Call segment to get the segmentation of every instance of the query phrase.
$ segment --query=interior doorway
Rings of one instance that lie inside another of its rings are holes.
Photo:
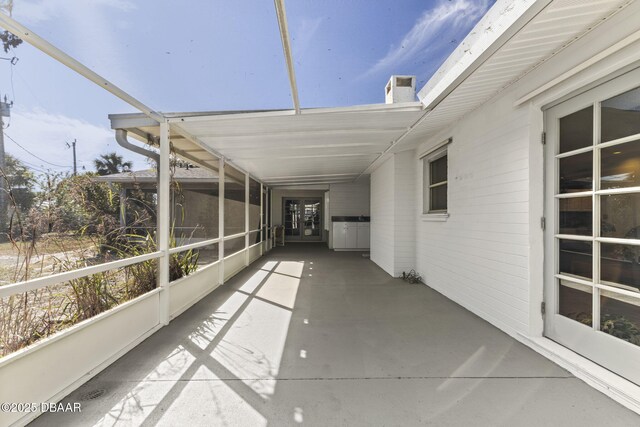
[[[285,198],[283,201],[283,220],[285,236],[286,241],[322,241],[322,198]]]

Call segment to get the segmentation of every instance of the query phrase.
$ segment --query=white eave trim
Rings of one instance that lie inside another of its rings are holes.
[[[514,106],[517,107],[531,100],[541,94],[568,80],[582,71],[640,40],[640,31],[637,31],[630,35],[578,65],[569,70],[532,91],[515,101]]]
[[[512,37],[516,34],[532,19],[554,0],[498,0],[478,23],[469,34],[419,92],[418,97],[426,108],[432,109],[445,98]]]

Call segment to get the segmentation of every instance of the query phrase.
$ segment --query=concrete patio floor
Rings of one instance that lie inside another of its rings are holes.
[[[65,402],[82,402],[82,413],[45,414],[31,424],[37,426],[137,425],[183,426],[278,426],[303,424],[321,426],[504,425],[640,426],[640,417],[583,383],[564,370],[424,285],[411,285],[389,276],[360,253],[329,251],[323,244],[290,244],[267,254],[66,398]]]

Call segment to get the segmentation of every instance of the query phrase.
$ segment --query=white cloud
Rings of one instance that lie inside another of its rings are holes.
[[[62,115],[49,113],[40,109],[25,111],[12,111],[10,126],[4,131],[19,144],[40,159],[28,153],[8,138],[5,139],[5,147],[7,152],[26,162],[31,166],[41,170],[71,171],[72,161],[72,152],[65,143],[77,139],[77,153],[78,168],[81,172],[83,166],[88,170],[94,170],[92,162],[99,154],[115,151],[122,155],[127,160],[134,160],[134,169],[143,169],[148,167],[143,157],[126,150],[117,145],[114,132],[110,129],[75,118]],[[51,164],[66,166],[62,168]]]
[[[420,52],[429,50],[432,45],[436,44],[449,43],[451,40],[438,40],[438,35],[443,29],[452,30],[460,29],[471,22],[476,22],[487,10],[489,6],[489,0],[442,0],[438,6],[424,12],[398,45],[392,46],[388,53],[363,75],[367,76],[391,69],[405,63],[410,59],[416,57]]]

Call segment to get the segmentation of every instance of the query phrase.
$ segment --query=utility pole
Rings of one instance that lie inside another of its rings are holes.
[[[10,109],[14,102],[7,102],[7,98],[5,94],[4,102],[0,102],[0,167],[2,171],[2,176],[0,179],[0,237],[3,242],[6,237],[8,212],[9,212],[8,200],[7,177],[4,141],[4,117],[10,117]]]
[[[71,144],[71,146],[67,141],[66,146],[72,148],[73,154],[73,175],[76,176],[77,174],[77,170],[76,151],[76,144],[77,140],[75,138]]]
[[[77,174],[77,170],[76,151],[76,144],[77,140],[75,138],[72,144],[73,156],[73,175],[76,176]]]

